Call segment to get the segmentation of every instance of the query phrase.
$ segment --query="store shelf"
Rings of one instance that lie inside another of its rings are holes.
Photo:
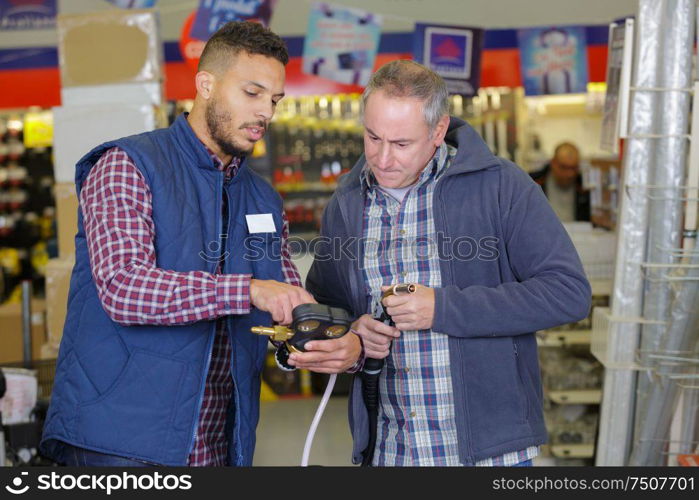
[[[337,187],[337,183],[326,184],[319,182],[305,182],[307,183],[293,184],[279,184],[275,185],[275,189],[281,194],[288,195],[292,195],[296,194],[305,195],[319,193],[323,194],[328,193],[333,193]]]
[[[602,393],[601,389],[590,389],[586,390],[574,390],[552,391],[546,391],[548,398],[553,402],[559,404],[599,404],[601,401],[601,397]]]
[[[613,282],[612,279],[591,279],[590,283],[592,290],[592,295],[595,296],[607,295],[611,295]]]
[[[594,455],[594,450],[595,446],[592,442],[588,444],[558,444],[549,446],[551,455],[560,458],[592,458]]]
[[[540,346],[553,347],[564,347],[584,345],[590,344],[592,334],[592,330],[545,330],[537,333],[537,338]]]

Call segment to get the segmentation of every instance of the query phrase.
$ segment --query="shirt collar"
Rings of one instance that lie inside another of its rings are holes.
[[[436,150],[433,156],[426,166],[419,175],[416,185],[421,185],[431,179],[436,178],[442,173],[446,166],[450,156],[449,152],[449,148],[444,141]],[[360,174],[360,185],[364,191],[373,190],[377,185],[376,179],[366,162]]]
[[[226,179],[230,179],[234,177],[237,173],[242,162],[243,157],[239,156],[233,157],[231,161],[227,166],[223,164],[222,160],[212,151],[207,147],[205,146],[208,153],[215,168],[220,171],[224,172]]]

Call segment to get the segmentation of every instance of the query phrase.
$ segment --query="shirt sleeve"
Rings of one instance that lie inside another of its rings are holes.
[[[104,309],[114,321],[126,325],[144,324],[167,325],[185,324],[233,314],[247,314],[250,310],[250,274],[213,274],[201,271],[177,272],[157,268],[154,244],[154,225],[152,217],[152,196],[144,177],[126,153],[118,148],[112,148],[104,154],[90,172],[80,192],[80,202],[93,277]],[[294,271],[298,274],[294,266],[292,271],[286,271],[285,275],[292,279]]]
[[[282,239],[281,253],[282,265],[282,269],[285,282],[291,285],[302,287],[302,281],[298,270],[291,257],[289,249],[289,223],[286,215],[284,212],[282,215],[283,220]]]

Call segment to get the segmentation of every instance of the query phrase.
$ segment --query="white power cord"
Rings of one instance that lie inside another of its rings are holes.
[[[306,438],[301,464],[302,468],[308,466],[308,462],[311,448],[314,436],[319,423],[329,399],[335,384],[337,376],[336,374],[331,374],[321,401],[317,410],[316,411],[314,418]]]

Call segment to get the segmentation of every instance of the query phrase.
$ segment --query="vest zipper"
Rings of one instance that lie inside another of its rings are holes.
[[[237,449],[240,443],[240,435],[239,418],[235,418],[239,408],[239,395],[234,374],[234,368],[236,364],[236,350],[234,347],[231,324],[229,318],[225,318],[225,323],[231,349],[231,357],[229,369],[233,391],[233,398],[235,406],[234,411],[234,426],[233,431],[234,447],[233,452],[236,456],[235,464],[239,466],[242,462],[242,456]],[[231,214],[230,201],[227,189],[232,179],[224,180],[223,187],[222,197],[225,207],[222,225],[222,230],[220,233],[222,237],[221,246],[221,254],[220,259],[222,272],[226,274],[226,265],[230,256],[228,252],[228,244],[230,237],[229,233],[230,227]],[[230,442],[228,454],[231,455]]]
[[[185,459],[185,463],[188,464],[189,457],[193,449],[198,427],[205,389],[206,381],[210,367],[214,339],[216,332],[216,322],[214,322],[213,329],[213,335],[210,336],[207,346],[207,359],[204,368],[202,380],[203,381],[198,398],[196,417],[191,434],[192,436]],[[221,234],[222,224],[222,218],[220,213],[223,210],[218,210],[219,214],[217,214],[217,235],[219,243],[219,248],[222,248]],[[218,199],[222,201],[223,199],[222,194],[223,188],[222,183],[224,174],[222,172],[219,177],[219,182],[217,183]]]

